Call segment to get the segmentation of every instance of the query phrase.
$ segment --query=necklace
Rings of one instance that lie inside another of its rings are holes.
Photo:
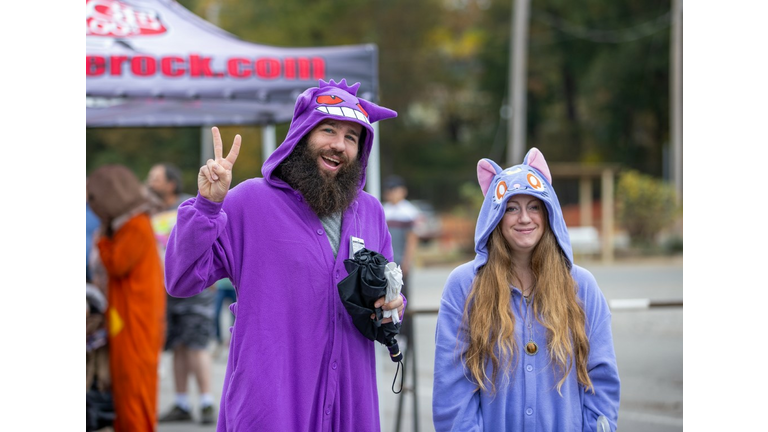
[[[525,353],[532,356],[537,354],[538,350],[538,346],[533,339],[532,321],[533,317],[529,322],[528,317],[529,297],[524,296],[526,308],[525,319],[528,330],[529,336],[529,340],[525,346]]]

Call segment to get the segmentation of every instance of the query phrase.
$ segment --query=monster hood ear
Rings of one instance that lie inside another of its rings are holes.
[[[527,153],[524,159],[523,164],[528,165],[536,169],[541,172],[550,184],[552,184],[552,177],[546,161],[542,153],[537,148],[533,147]]]
[[[393,110],[380,106],[372,102],[363,99],[359,99],[359,103],[361,108],[367,113],[370,124],[378,121],[387,119],[397,117],[397,112]]]
[[[496,175],[502,171],[499,165],[490,159],[484,158],[479,161],[477,165],[477,170],[478,182],[482,190],[484,197],[488,190],[493,179]]]
[[[316,89],[312,88],[309,88],[299,95],[295,104],[294,112],[293,116],[292,121],[299,117],[301,113],[303,113],[312,101],[312,98]]]
[[[296,101],[292,121],[300,117],[300,116],[308,107],[311,103],[314,95],[319,88],[308,88],[301,94],[299,96]]]

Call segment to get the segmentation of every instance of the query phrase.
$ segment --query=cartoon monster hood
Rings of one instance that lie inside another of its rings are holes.
[[[506,203],[510,197],[519,194],[531,195],[541,200],[547,209],[549,226],[553,231],[561,248],[572,267],[573,257],[570,239],[559,202],[552,184],[551,174],[543,154],[535,147],[529,150],[521,164],[502,170],[499,165],[489,159],[481,159],[477,165],[478,180],[485,198],[478,217],[475,234],[475,249],[476,255],[473,268],[475,272],[487,262],[488,255],[487,248],[487,240],[494,229],[502,219],[506,207]]]
[[[267,158],[262,168],[262,175],[270,184],[286,187],[286,183],[277,178],[273,174],[278,165],[293,151],[301,139],[324,119],[333,119],[356,122],[363,126],[364,136],[359,153],[362,166],[361,190],[365,184],[365,175],[369,157],[372,148],[374,131],[372,123],[397,116],[396,112],[356,96],[360,83],[349,86],[344,78],[338,84],[332,79],[328,83],[320,78],[318,87],[313,87],[306,90],[298,97],[295,105],[294,114],[286,137],[282,144]]]

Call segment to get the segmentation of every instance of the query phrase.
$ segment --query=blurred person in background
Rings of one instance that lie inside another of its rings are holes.
[[[437,318],[433,395],[433,421],[437,431],[476,430],[496,431],[515,430],[570,432],[616,430],[620,397],[620,383],[611,329],[611,314],[608,304],[593,275],[587,270],[575,264],[567,229],[546,161],[538,149],[532,148],[525,157],[523,163],[503,170],[490,159],[479,160],[477,167],[478,180],[485,198],[478,217],[475,234],[475,259],[454,269],[445,284]]]
[[[230,338],[230,332],[229,327],[226,327],[226,333],[221,323],[222,319],[222,313],[227,316],[230,327],[234,322],[234,316],[229,309],[230,305],[236,301],[236,291],[229,278],[222,278],[214,284],[216,289],[215,304],[215,320],[217,345],[214,356],[217,358],[223,350],[229,346]],[[226,304],[227,312],[222,312]]]
[[[88,202],[88,199],[86,195],[86,269],[86,281],[90,282],[92,279],[90,259],[91,257],[91,253],[95,245],[94,240],[100,224],[98,216],[93,212]]]
[[[358,330],[342,302],[337,285],[348,275],[343,261],[350,258],[351,241],[362,238],[365,248],[392,259],[391,241],[380,201],[364,191],[366,166],[373,144],[374,122],[396,116],[395,112],[356,96],[359,83],[349,86],[343,78],[340,82],[319,80],[319,85],[305,90],[297,99],[287,137],[262,165],[262,178],[250,178],[231,188],[233,166],[240,152],[241,137],[237,134],[225,158],[219,128],[213,128],[214,157],[199,169],[197,197],[182,204],[165,253],[167,289],[174,296],[193,296],[222,278],[229,278],[238,292],[217,430],[374,432],[380,430],[375,345]],[[383,296],[374,305],[386,311],[404,311],[404,298],[400,296],[386,304]]]
[[[414,230],[416,221],[419,216],[420,210],[407,199],[408,191],[406,184],[402,177],[393,175],[386,178],[383,183],[384,197],[383,207],[388,228],[392,238],[393,261],[399,265],[403,273],[403,285],[401,291],[405,297],[409,297],[410,276],[418,243],[418,237]],[[400,334],[410,339],[411,324],[406,320],[401,325]]]
[[[107,341],[112,395],[114,401],[115,417],[113,425],[115,432],[155,431],[157,422],[158,369],[165,329],[165,316],[166,294],[164,289],[162,268],[148,212],[150,204],[145,190],[136,176],[126,166],[111,164],[96,169],[87,179],[87,202],[101,222],[96,243],[98,249],[98,259],[107,276],[107,298],[105,315],[107,327]]]
[[[209,344],[216,328],[214,321],[214,288],[209,288],[192,297],[182,298],[167,295],[167,330],[165,349],[172,351],[172,365],[175,394],[174,404],[158,420],[163,423],[193,421],[192,407],[189,395],[189,379],[193,378],[199,390],[200,420],[201,424],[211,424],[215,422],[214,400],[211,389],[212,381],[212,354],[209,350]],[[164,257],[168,237],[176,221],[176,216],[179,205],[193,196],[183,193],[182,175],[179,168],[169,163],[157,163],[150,169],[147,179],[147,187],[159,198],[160,210],[153,215],[153,227],[159,243],[161,257]]]

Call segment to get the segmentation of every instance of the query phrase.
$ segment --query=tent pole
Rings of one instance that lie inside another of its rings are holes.
[[[262,126],[262,164],[266,161],[269,156],[273,153],[276,148],[276,129],[274,124],[266,124]]]
[[[378,199],[380,199],[380,158],[379,131],[378,122],[374,122],[372,126],[374,130],[374,137],[367,167],[366,176],[366,183],[365,187],[366,191]]]
[[[201,157],[200,166],[205,165],[209,159],[213,159],[214,155],[213,144],[213,139],[211,129],[214,126],[210,125],[202,125],[201,128]]]

